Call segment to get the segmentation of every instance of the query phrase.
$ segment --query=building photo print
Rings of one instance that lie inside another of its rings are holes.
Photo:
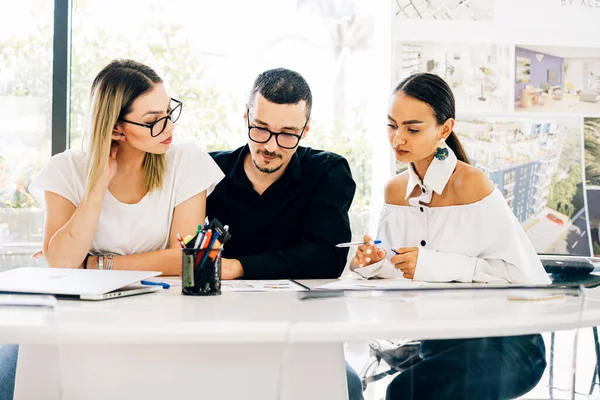
[[[538,253],[562,254],[588,256],[590,252],[584,195],[582,157],[582,124],[580,118],[564,118],[538,117],[530,118],[458,119],[455,129],[473,164],[484,171],[502,193],[513,212],[522,225]]]

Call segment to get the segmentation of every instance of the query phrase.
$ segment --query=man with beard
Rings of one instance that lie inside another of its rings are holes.
[[[299,146],[301,140],[309,133],[312,96],[309,86],[301,75],[288,69],[278,68],[262,72],[254,82],[245,111],[244,120],[248,137],[247,145],[232,151],[214,152],[210,154],[226,175],[207,199],[207,215],[229,225],[232,236],[224,247],[222,263],[222,279],[300,279],[339,278],[346,262],[347,249],[336,248],[334,244],[350,241],[351,232],[348,214],[356,189],[348,163],[343,157],[333,153]],[[362,400],[362,385],[356,373],[347,365],[349,400]]]
[[[311,90],[302,75],[290,70],[278,68],[262,72],[254,82],[244,116],[248,137],[248,144],[236,150],[210,153],[226,176],[207,200],[207,215],[230,226],[231,237],[224,249],[222,264],[222,279],[299,279],[338,278],[346,265],[347,249],[336,248],[334,244],[350,241],[351,235],[348,213],[356,188],[347,161],[335,153],[299,146],[301,140],[310,132]]]

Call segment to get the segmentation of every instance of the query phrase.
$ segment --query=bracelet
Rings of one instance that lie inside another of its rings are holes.
[[[97,267],[99,270],[103,270],[104,268],[104,255],[98,255],[97,262]]]
[[[105,268],[105,269],[110,270],[111,270],[113,265],[113,261],[114,255],[112,254],[108,254],[106,255],[107,261]]]
[[[83,269],[87,269],[87,262],[90,255],[90,253],[87,253],[84,260],[83,265]]]

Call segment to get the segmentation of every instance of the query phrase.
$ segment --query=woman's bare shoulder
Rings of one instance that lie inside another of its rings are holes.
[[[457,197],[462,204],[468,204],[480,201],[492,193],[495,187],[493,182],[489,179],[483,171],[471,165],[459,161],[455,170],[453,180],[453,187]]]
[[[386,183],[385,190],[385,203],[390,204],[402,205],[405,204],[406,189],[407,187],[409,176],[408,171],[405,171],[393,177]]]

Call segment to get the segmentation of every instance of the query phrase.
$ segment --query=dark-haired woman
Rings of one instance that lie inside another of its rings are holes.
[[[400,83],[390,98],[387,118],[388,138],[397,160],[409,164],[408,170],[392,178],[385,188],[385,202],[379,224],[378,237],[383,243],[377,248],[369,236],[365,236],[366,245],[360,247],[351,262],[351,269],[364,278],[376,277],[436,282],[485,282],[531,284],[546,284],[550,281],[532,245],[501,194],[483,172],[471,165],[453,129],[455,122],[455,102],[451,89],[440,77],[430,74],[415,74]],[[537,384],[545,368],[545,347],[541,335],[449,340],[425,340],[421,346],[421,363],[397,376],[388,387],[386,399],[511,399],[528,392]]]

